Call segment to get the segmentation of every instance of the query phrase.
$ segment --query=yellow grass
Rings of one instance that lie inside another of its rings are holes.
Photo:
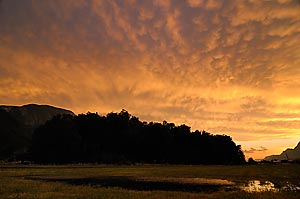
[[[164,179],[169,177],[170,179],[183,178],[215,178],[233,181],[236,183],[246,182],[248,180],[269,180],[278,184],[288,181],[300,185],[300,180],[299,173],[300,169],[300,165],[275,165],[219,166],[206,166],[166,165],[146,165],[124,166],[100,165],[75,165],[53,166],[19,166],[12,165],[8,166],[0,166],[0,198],[22,198],[26,199],[41,198],[120,198],[131,198],[135,199],[140,198],[144,199],[173,198],[183,199],[192,198],[252,198],[273,199],[300,198],[300,192],[293,192],[289,191],[274,193],[275,192],[248,193],[237,189],[231,190],[222,190],[208,193],[204,192],[195,193],[182,191],[146,190],[125,189],[117,186],[110,187],[92,186],[85,184],[74,185],[63,181],[58,182],[41,180],[50,177],[58,179],[73,178],[93,178],[101,176],[115,176],[124,177],[128,176],[142,178],[155,179],[160,178]]]

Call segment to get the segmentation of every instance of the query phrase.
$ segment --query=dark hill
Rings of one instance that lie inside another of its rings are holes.
[[[29,144],[30,136],[29,129],[24,125],[20,123],[7,112],[5,110],[1,109],[0,110],[0,119],[1,123],[0,138],[0,159],[6,159],[12,156],[12,154],[17,153],[24,151]]]
[[[273,155],[265,157],[264,160],[270,161],[275,160],[300,160],[300,141],[297,146],[293,149],[287,149],[284,151],[279,155]]]
[[[20,123],[25,124],[23,125],[29,126],[34,128],[43,124],[47,121],[51,119],[53,116],[61,114],[68,114],[73,115],[75,114],[71,111],[51,106],[47,105],[27,104],[29,105],[17,106],[0,106],[0,109],[2,109],[9,113],[10,115]]]
[[[32,137],[32,134],[35,128],[43,124],[47,121],[51,119],[56,115],[63,114],[67,114],[74,115],[74,113],[70,111],[46,105],[28,104],[30,105],[18,106],[0,106],[0,160],[13,158],[17,155],[27,152],[30,145]]]

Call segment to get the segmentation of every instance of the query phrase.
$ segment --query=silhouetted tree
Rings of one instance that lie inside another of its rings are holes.
[[[36,162],[45,163],[67,163],[80,161],[80,148],[81,138],[75,125],[74,120],[74,116],[68,115],[57,115],[59,116],[54,116],[54,118],[38,128],[36,130],[33,135],[32,147],[33,157]]]
[[[81,114],[77,116],[63,115],[57,116],[37,129],[34,134],[32,148],[34,160],[38,162],[51,163],[84,162],[115,163],[131,163],[135,162],[148,163],[165,163],[188,164],[240,164],[245,162],[245,158],[240,146],[235,144],[229,136],[223,135],[213,135],[204,131],[199,131],[191,132],[190,127],[185,125],[176,126],[174,123],[168,123],[166,120],[161,123],[148,122],[142,122],[136,117],[130,115],[124,108],[120,113],[110,113],[105,116],[100,116],[96,113]]]

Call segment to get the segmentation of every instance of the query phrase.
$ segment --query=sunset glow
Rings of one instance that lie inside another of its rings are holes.
[[[296,0],[206,0],[124,0],[0,0],[0,105],[20,105],[29,103],[48,104],[69,109],[77,113],[96,112],[103,114],[124,109],[146,121],[167,121],[191,126],[193,130],[205,130],[211,133],[230,135],[237,144],[241,144],[246,156],[259,159],[272,154],[277,154],[289,147],[294,148],[300,140],[300,2]]]

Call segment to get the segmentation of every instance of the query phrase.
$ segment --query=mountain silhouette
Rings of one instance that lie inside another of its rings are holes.
[[[265,157],[264,160],[268,161],[277,160],[300,160],[300,141],[297,146],[293,149],[287,149],[284,151],[279,155],[273,155]]]
[[[57,108],[52,106],[44,105],[29,104],[22,106],[0,106],[0,159],[10,159],[14,158],[18,154],[22,154],[28,151],[31,141],[33,132],[36,128],[52,118],[57,115],[63,114],[67,114],[74,115],[74,113],[68,110]]]
[[[51,119],[52,119],[53,116],[61,114],[66,114],[75,115],[72,111],[47,105],[27,104],[29,105],[17,106],[0,106],[0,109],[2,109],[9,113],[10,115],[20,123],[25,124],[23,125],[29,126],[34,128],[43,124],[47,121]]]

